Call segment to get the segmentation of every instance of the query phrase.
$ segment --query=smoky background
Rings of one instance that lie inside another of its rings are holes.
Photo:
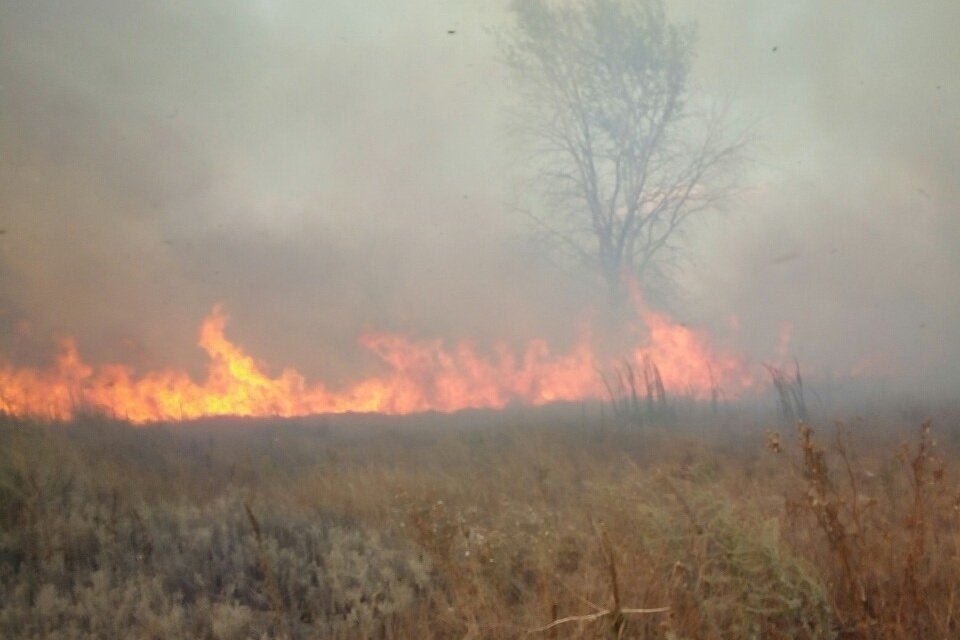
[[[0,9],[0,296],[0,352],[17,363],[43,364],[55,348],[50,335],[72,335],[91,362],[123,361],[139,369],[178,365],[200,375],[205,358],[195,345],[197,326],[213,304],[221,301],[233,319],[227,334],[274,368],[293,366],[309,377],[342,383],[377,364],[355,342],[364,329],[398,331],[416,338],[470,339],[485,344],[547,338],[560,349],[574,341],[602,299],[590,277],[563,269],[533,241],[517,203],[530,204],[529,153],[511,134],[510,111],[515,95],[498,57],[495,32],[509,24],[505,2],[188,2],[159,4],[115,1],[5,3]],[[960,45],[953,34],[960,8],[949,2],[883,2],[861,5],[738,2],[708,5],[677,0],[667,4],[673,19],[698,22],[694,80],[706,95],[731,101],[736,117],[753,127],[758,141],[735,201],[691,231],[686,267],[675,295],[660,303],[678,319],[759,361],[777,357],[788,335],[787,352],[823,377],[853,377],[920,396],[943,396],[956,388],[960,338],[958,179],[960,175]]]

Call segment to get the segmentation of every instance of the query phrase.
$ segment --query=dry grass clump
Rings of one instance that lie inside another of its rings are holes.
[[[0,509],[4,514],[0,544],[0,638],[121,638],[371,637],[383,634],[397,613],[408,610],[428,584],[427,568],[409,545],[371,529],[300,512],[231,485],[213,499],[147,502],[137,494],[134,476],[99,476],[96,468],[70,450],[62,450],[59,434],[38,431],[5,433],[4,458],[0,472]],[[176,469],[158,469],[158,473],[176,475]],[[135,490],[118,487],[129,482]]]
[[[830,615],[823,589],[794,558],[780,550],[779,528],[746,505],[736,505],[712,486],[710,470],[697,467],[686,478],[645,471],[623,459],[614,473],[594,467],[577,493],[565,490],[578,481],[555,470],[544,493],[518,494],[504,486],[501,502],[483,510],[452,495],[413,506],[410,513],[414,538],[426,550],[441,579],[437,610],[450,612],[444,632],[450,636],[515,637],[557,618],[595,614],[617,608],[670,609],[661,613],[625,617],[618,632],[630,637],[754,637],[824,637]],[[603,624],[576,624],[576,637],[604,637],[610,628]],[[511,486],[534,486],[532,479],[506,478]]]
[[[957,484],[947,477],[946,461],[936,456],[930,421],[922,423],[914,443],[903,443],[892,455],[880,456],[875,451],[865,456],[857,454],[849,426],[838,423],[832,447],[821,445],[811,428],[801,423],[798,427],[800,456],[794,468],[798,481],[787,502],[787,518],[794,532],[792,543],[820,566],[828,587],[841,638],[888,638],[955,637],[958,632],[958,619],[955,601],[960,589],[958,566],[960,558]]]
[[[904,445],[891,445],[890,433],[840,425],[828,444],[802,423],[795,438],[771,432],[763,448],[762,428],[716,424],[690,428],[600,431],[587,425],[542,427],[464,426],[453,416],[432,427],[255,425],[139,429],[89,416],[76,424],[48,426],[13,423],[0,427],[0,637],[21,638],[633,638],[942,638],[958,636],[956,596],[960,579],[960,520],[954,447],[937,448],[928,423]]]

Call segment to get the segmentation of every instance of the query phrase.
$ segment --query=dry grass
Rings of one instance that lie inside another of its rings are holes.
[[[88,416],[75,425],[45,426],[9,422],[0,431],[0,636],[12,638],[426,638],[956,638],[960,545],[955,444],[937,446],[929,423],[907,435],[895,427],[859,424],[768,434],[765,447],[762,425],[702,424],[696,428],[601,431],[588,425],[544,427],[464,426],[452,418],[429,427],[288,425],[138,429]]]

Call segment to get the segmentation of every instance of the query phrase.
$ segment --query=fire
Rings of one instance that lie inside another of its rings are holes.
[[[699,399],[707,397],[713,387],[722,381],[736,390],[752,386],[753,379],[739,358],[731,354],[714,353],[701,335],[687,327],[673,323],[666,316],[649,311],[646,317],[650,333],[650,346],[637,348],[634,359],[640,363],[646,357],[657,366],[667,389],[685,393]]]
[[[556,353],[545,340],[532,340],[520,351],[501,344],[486,353],[467,340],[449,347],[441,340],[415,341],[392,333],[369,333],[360,337],[360,345],[379,358],[384,371],[341,389],[331,389],[322,381],[310,383],[297,371],[288,367],[275,376],[226,336],[227,316],[217,305],[202,323],[198,343],[208,356],[206,378],[200,383],[181,370],[157,370],[138,376],[121,363],[94,368],[83,361],[73,340],[62,341],[55,363],[47,369],[18,368],[8,362],[0,362],[0,412],[68,420],[80,406],[95,408],[137,423],[184,420],[210,416],[296,416],[353,412],[400,414],[429,411],[451,412],[468,408],[501,408],[511,403],[538,405],[560,401],[577,401],[602,398],[606,391],[599,371],[624,360],[603,359],[587,334],[569,351]],[[741,358],[712,349],[705,336],[639,304],[639,310],[646,326],[646,338],[627,354],[635,363],[656,362],[667,391],[705,398],[720,384],[729,395],[751,386],[752,380]]]

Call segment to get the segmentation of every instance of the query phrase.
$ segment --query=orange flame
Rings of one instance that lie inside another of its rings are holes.
[[[468,408],[500,408],[514,402],[534,405],[602,398],[605,391],[599,371],[610,362],[599,357],[587,336],[568,352],[556,354],[544,340],[532,340],[521,352],[499,344],[488,357],[470,342],[461,342],[448,349],[441,340],[415,341],[390,333],[365,333],[359,343],[382,360],[386,372],[360,381],[342,390],[330,390],[322,381],[310,385],[297,370],[285,369],[273,377],[239,346],[225,336],[227,317],[217,305],[202,324],[198,342],[209,358],[205,381],[196,382],[184,371],[158,370],[138,377],[125,365],[111,364],[96,369],[84,363],[72,339],[63,341],[55,364],[48,369],[20,368],[0,361],[0,412],[68,420],[79,407],[93,407],[137,423],[183,420],[217,415],[286,417],[345,412],[374,412],[401,414],[428,411],[450,412]],[[649,358],[658,365],[667,391],[704,398],[717,383],[730,395],[753,385],[744,363],[732,354],[715,352],[704,336],[638,304],[649,337],[630,354],[636,364]]]

